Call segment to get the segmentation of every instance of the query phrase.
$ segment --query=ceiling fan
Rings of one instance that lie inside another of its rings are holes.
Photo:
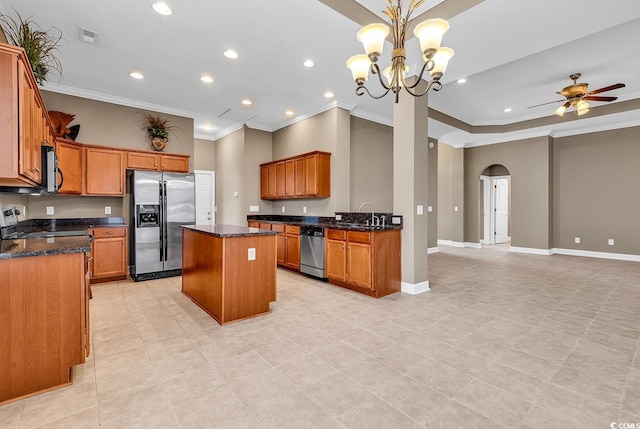
[[[577,80],[581,77],[581,73],[574,73],[568,77],[573,80],[573,84],[566,87],[561,91],[556,93],[564,96],[567,100],[559,100],[532,106],[528,108],[538,107],[544,105],[565,101],[565,103],[557,109],[554,113],[559,116],[563,116],[568,107],[573,106],[579,116],[586,114],[589,110],[590,104],[586,101],[601,101],[610,102],[615,100],[619,97],[607,96],[598,96],[594,95],[604,92],[625,87],[624,83],[618,83],[605,87],[590,91],[588,91],[588,83],[578,83]]]

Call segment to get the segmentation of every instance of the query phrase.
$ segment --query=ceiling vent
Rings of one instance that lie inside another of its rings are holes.
[[[80,27],[80,33],[79,37],[81,41],[92,44],[95,44],[95,40],[98,33],[96,32],[83,27]]]
[[[231,108],[229,108],[219,115],[218,118],[238,122],[245,123],[256,117],[258,115],[248,112],[244,112],[239,110],[235,110]]]

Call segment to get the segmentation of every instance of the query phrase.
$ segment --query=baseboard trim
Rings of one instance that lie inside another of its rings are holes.
[[[434,247],[432,248],[428,248],[427,250],[427,254],[431,254],[440,252],[438,247]]]
[[[517,247],[511,246],[509,251],[516,253],[522,253],[529,254],[542,255],[549,256],[553,254],[553,249],[545,249],[533,248]]]
[[[468,242],[464,242],[464,247],[469,248],[474,248],[478,249],[482,248],[482,247],[481,243]]]
[[[455,247],[465,247],[463,242],[455,242],[451,240],[444,240],[438,239],[437,242],[438,245],[445,245]]]
[[[408,294],[413,295],[417,295],[425,292],[430,290],[429,285],[429,281],[426,281],[415,284],[405,282],[401,282],[401,291]]]
[[[552,254],[556,254],[573,256],[577,256],[595,258],[618,260],[636,262],[640,262],[640,255],[626,254],[605,252],[570,249],[555,248],[550,250]]]

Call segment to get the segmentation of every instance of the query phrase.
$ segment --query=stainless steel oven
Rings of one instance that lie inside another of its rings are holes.
[[[324,277],[324,228],[319,226],[305,225],[300,226],[300,272],[323,279]]]

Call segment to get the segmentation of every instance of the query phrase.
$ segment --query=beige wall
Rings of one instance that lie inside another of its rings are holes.
[[[640,126],[623,129],[568,137],[556,138],[554,143],[553,158],[554,163],[553,174],[553,243],[556,248],[585,250],[640,255],[640,170],[638,162],[640,158]],[[614,247],[607,244],[607,239],[614,239]],[[576,236],[581,238],[581,244],[573,243]]]
[[[143,128],[141,121],[145,110],[46,91],[42,90],[42,94],[47,110],[56,110],[76,115],[71,125],[80,124],[81,126],[77,141],[87,144],[145,150],[153,150]],[[28,201],[28,218],[41,217],[69,218],[115,216],[126,216],[125,198],[97,197],[47,196],[41,197],[29,196]],[[170,136],[164,152],[190,155],[190,172],[194,167],[194,156],[193,119],[161,114],[169,119],[177,128]],[[46,216],[45,206],[55,206],[55,216]],[[112,206],[112,215],[106,215],[104,211],[104,206]]]
[[[465,171],[464,178],[465,209],[464,242],[479,243],[482,228],[481,203],[479,196],[480,176],[485,169],[494,164],[500,164],[506,167],[511,175],[512,196],[511,213],[511,245],[515,247],[546,249],[552,248],[551,231],[551,164],[553,143],[549,137],[541,137],[518,141],[465,149],[464,165]]]
[[[351,121],[351,164],[350,168],[351,176],[351,198],[350,211],[357,211],[360,205],[366,201],[372,203],[377,212],[393,212],[393,128],[388,126],[352,116]]]
[[[437,222],[438,239],[451,241],[461,243],[464,241],[464,148],[457,149],[441,142],[438,145],[438,206],[437,211],[438,215]],[[457,205],[458,211],[453,210]]]
[[[243,174],[244,182],[243,190],[244,212],[241,225],[245,223],[247,214],[268,214],[272,213],[272,202],[268,200],[262,200],[260,197],[260,164],[272,161],[272,133],[248,128],[245,131],[245,146]],[[249,211],[249,205],[259,206],[259,212],[255,213]]]
[[[243,176],[245,145],[245,135],[246,127],[243,128],[233,133],[222,138],[216,142],[216,224],[225,224],[246,225],[246,218],[243,200],[244,196],[243,186],[244,186]],[[236,191],[238,196],[233,196]]]
[[[216,146],[214,141],[198,139],[194,139],[194,154],[191,162],[193,166],[193,170],[200,170],[215,171],[215,154]]]

